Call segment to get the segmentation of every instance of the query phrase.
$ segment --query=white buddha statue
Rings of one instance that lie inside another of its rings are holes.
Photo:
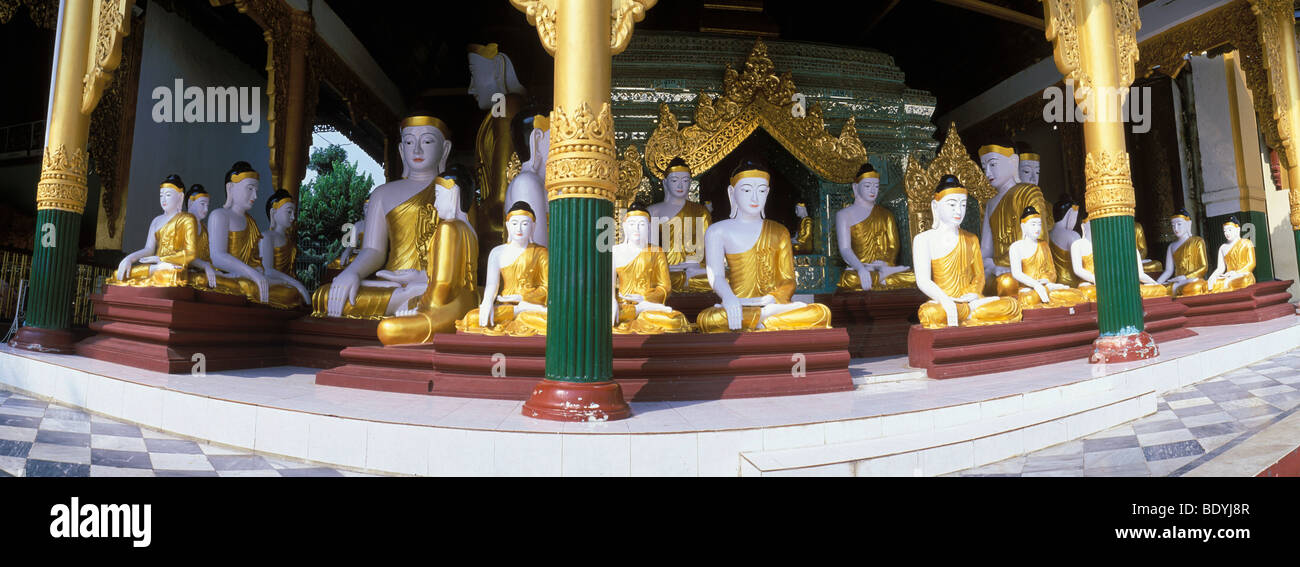
[[[1183,296],[1200,295],[1208,292],[1208,286],[1204,278],[1209,270],[1205,243],[1202,237],[1191,235],[1191,221],[1189,213],[1181,208],[1171,219],[1171,226],[1177,239],[1168,246],[1165,263],[1165,269],[1157,281],[1167,286],[1173,296]]]
[[[1089,301],[1088,297],[1078,290],[1058,282],[1052,254],[1048,243],[1041,240],[1042,228],[1041,214],[1032,207],[1027,207],[1021,214],[1021,239],[1012,244],[1009,250],[1012,272],[998,277],[1015,279],[1010,283],[998,282],[998,288],[1004,289],[1016,284],[1020,285],[1017,299],[1023,309],[1046,307],[1065,307]]]
[[[528,203],[536,217],[532,240],[545,248],[548,244],[548,202],[545,184],[545,169],[549,151],[550,134],[549,129],[549,118],[542,115],[535,115],[522,121],[521,128],[531,128],[528,140],[528,155],[520,158],[526,158],[519,173],[509,184],[505,192],[505,203],[513,204],[520,201]],[[509,212],[504,206],[501,211],[503,216]]]
[[[210,203],[210,195],[202,184],[193,184],[185,195],[185,211],[193,215],[196,219],[198,235],[198,248],[196,257],[190,264],[191,270],[201,271],[204,277],[193,277],[199,274],[192,274],[190,280],[192,285],[199,289],[209,289],[217,287],[218,283],[217,271],[210,261],[209,240],[205,221],[208,215]]]
[[[151,221],[143,248],[129,254],[121,260],[117,270],[106,284],[151,287],[166,287],[185,286],[188,281],[188,267],[198,255],[198,222],[192,214],[183,211],[185,187],[180,177],[174,174],[169,176],[160,184],[159,201],[163,212]]]
[[[830,327],[830,309],[823,304],[792,301],[796,285],[791,239],[788,230],[781,224],[764,218],[764,210],[769,190],[770,175],[765,167],[751,160],[741,160],[731,177],[727,191],[731,204],[731,218],[711,225],[705,234],[707,274],[714,291],[721,299],[721,303],[700,312],[696,322],[703,332],[812,329]]]
[[[1207,280],[1210,292],[1214,293],[1239,290],[1253,285],[1256,281],[1253,271],[1256,267],[1255,246],[1250,240],[1241,237],[1240,224],[1235,215],[1229,217],[1223,226],[1226,243],[1220,246],[1218,252],[1217,267]]]
[[[842,290],[884,290],[915,287],[916,278],[910,267],[895,264],[901,243],[897,222],[891,210],[877,204],[880,181],[879,175],[870,163],[864,163],[860,168],[855,182],[852,186],[855,202],[835,213],[835,221],[839,255],[848,267],[842,274],[838,286]]]
[[[267,276],[263,270],[258,248],[263,235],[248,212],[257,200],[259,176],[247,162],[239,161],[225,175],[227,198],[225,206],[210,213],[208,223],[210,257],[214,267],[233,278],[222,282],[222,275],[218,275],[218,291],[236,293],[235,284],[249,300],[283,308],[293,308],[302,304],[302,296],[294,287]],[[291,250],[285,250],[282,254],[288,257],[292,265]]]
[[[1078,223],[1079,207],[1073,200],[1066,196],[1056,203],[1054,210],[1054,216],[1057,220],[1049,235],[1049,246],[1051,250],[1058,283],[1073,287],[1077,287],[1080,281],[1074,272],[1070,251],[1073,243],[1083,237],[1075,230]]]
[[[436,214],[432,214],[436,198],[434,179],[445,169],[451,149],[448,129],[440,119],[426,114],[417,113],[403,120],[400,129],[401,139],[398,147],[404,168],[403,178],[382,184],[371,192],[368,212],[364,219],[366,237],[359,253],[328,286],[317,289],[313,296],[314,316],[344,317],[359,319],[379,319],[393,314],[413,297],[418,297],[427,285],[427,274],[420,268],[419,241],[432,227],[426,225],[437,222]],[[384,269],[386,278],[368,279]]]
[[[1041,185],[1040,184],[1041,156],[1033,151],[1032,147],[1027,143],[1018,141],[1015,145],[1018,161],[1017,177],[1021,183],[1025,183],[1037,186]]]
[[[672,291],[667,256],[661,247],[649,245],[651,230],[650,216],[645,206],[635,202],[627,211],[622,227],[624,240],[612,248],[612,264],[614,272],[614,334],[655,334],[691,331],[692,326],[684,315],[664,304]]]
[[[937,185],[931,205],[934,222],[933,228],[920,233],[913,239],[913,257],[917,288],[931,298],[917,309],[920,324],[927,329],[963,326],[980,326],[1021,321],[1021,307],[1015,297],[983,297],[981,292],[985,285],[985,273],[979,238],[959,228],[966,214],[968,192],[954,175],[945,175]]]
[[[296,204],[291,194],[282,189],[272,194],[266,205],[266,213],[269,220],[268,230],[264,233],[258,245],[262,268],[270,284],[288,285],[299,291],[305,304],[310,304],[311,297],[304,285],[292,275],[297,252],[296,244],[289,234],[296,221]]]
[[[1018,181],[1019,157],[1011,146],[992,144],[979,148],[980,159],[987,178],[998,193],[986,203],[981,242],[985,270],[992,280],[1011,271],[1008,249],[1012,243],[1019,239],[1019,215],[1027,207],[1033,207],[1042,213],[1049,210],[1041,189],[1036,185]],[[1015,295],[1016,289],[997,290],[997,295]],[[1044,229],[1051,230],[1053,223],[1052,219],[1044,217],[1043,222]]]
[[[489,254],[482,300],[479,306],[471,310],[454,325],[458,331],[488,335],[529,336],[546,334],[547,316],[547,289],[549,258],[546,248],[534,242],[532,233],[535,229],[534,215],[528,203],[520,201],[513,205],[505,220],[507,243],[495,247]]]
[[[676,157],[666,166],[663,180],[664,200],[650,205],[647,210],[652,220],[651,243],[662,248],[667,254],[673,290],[679,292],[706,292],[711,290],[704,265],[705,257],[704,237],[710,225],[711,213],[705,206],[688,199],[693,172],[681,157]]]
[[[1078,289],[1087,296],[1088,301],[1097,301],[1097,293],[1091,227],[1085,210],[1081,215],[1081,229],[1083,233],[1082,237],[1071,244],[1071,255],[1072,269],[1079,281]],[[1169,291],[1143,271],[1140,253],[1134,249],[1139,281],[1139,295],[1143,298],[1163,297],[1169,295]]]

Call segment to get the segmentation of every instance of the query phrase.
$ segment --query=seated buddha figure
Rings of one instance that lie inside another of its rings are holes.
[[[1081,215],[1081,226],[1083,237],[1075,241],[1071,247],[1072,268],[1080,282],[1078,289],[1086,295],[1088,301],[1097,301],[1097,293],[1091,229],[1090,223],[1087,219],[1086,210]],[[1163,297],[1169,295],[1168,290],[1142,271],[1140,256],[1135,249],[1135,257],[1138,263],[1139,293],[1141,297],[1146,298]]]
[[[1041,189],[1035,184],[1018,182],[1018,155],[1010,145],[983,145],[979,150],[980,161],[988,179],[997,192],[986,205],[981,242],[985,270],[991,279],[988,283],[991,292],[998,276],[1011,272],[1008,250],[1011,244],[1019,239],[1019,216],[1026,207],[1033,207],[1044,214],[1049,210]],[[1011,288],[997,290],[997,296],[1015,296],[1019,286],[1012,281]],[[1043,225],[1045,232],[1053,227],[1053,219],[1044,215]],[[1041,238],[1045,240],[1046,233]]]
[[[1047,242],[1040,240],[1042,229],[1041,215],[1032,207],[1027,207],[1021,214],[1021,238],[1009,248],[1012,272],[1002,275],[998,278],[1013,278],[1020,287],[1017,297],[1022,309],[1069,306],[1090,301],[1084,293],[1057,282],[1057,276],[1052,253]],[[1011,288],[1013,283],[998,281],[998,289]]]
[[[796,234],[791,240],[795,255],[812,254],[814,249],[813,236],[813,220],[809,215],[805,203],[800,202],[796,204],[795,212],[796,216],[799,220],[799,226]]]
[[[880,177],[869,162],[860,167],[855,183],[851,186],[855,197],[854,203],[838,211],[835,216],[836,232],[839,254],[848,267],[843,272],[838,284],[839,290],[885,290],[915,287],[916,277],[910,267],[895,265],[900,246],[900,237],[895,217],[889,209],[876,203],[879,192]]]
[[[966,214],[968,193],[954,175],[944,175],[937,185],[931,205],[934,222],[933,228],[919,233],[913,241],[914,270],[918,289],[931,298],[918,309],[919,322],[926,329],[963,326],[978,326],[1017,322],[1021,320],[1021,307],[1015,297],[982,297],[981,292],[985,285],[985,273],[979,238],[959,227]]]
[[[1134,223],[1135,227],[1135,238],[1139,255],[1142,259],[1142,271],[1146,273],[1158,275],[1163,272],[1163,265],[1161,261],[1148,259],[1148,246],[1143,225],[1135,219]]]
[[[208,220],[209,250],[213,266],[231,277],[223,283],[219,273],[217,291],[232,290],[236,283],[244,296],[250,300],[281,308],[293,308],[301,305],[305,295],[294,287],[267,275],[262,268],[262,260],[257,251],[263,235],[248,212],[257,200],[259,174],[246,162],[241,161],[235,163],[225,176],[227,198],[225,206],[211,212]]]
[[[377,332],[379,340],[385,345],[426,343],[432,341],[434,333],[455,333],[457,320],[479,303],[477,284],[478,240],[475,232],[460,214],[466,213],[473,202],[475,185],[468,169],[453,165],[435,180],[435,203],[440,221],[428,246],[427,285],[420,296],[409,299],[406,306],[398,310],[395,316],[384,318],[379,324]]]
[[[401,121],[398,151],[403,162],[403,178],[382,184],[372,191],[368,211],[364,219],[364,243],[356,257],[326,286],[317,289],[312,296],[313,316],[376,320],[393,314],[417,293],[394,294],[401,287],[413,292],[426,283],[426,272],[420,269],[421,259],[418,251],[421,237],[431,231],[438,216],[432,212],[435,198],[434,180],[445,168],[451,148],[448,128],[439,118],[418,112]],[[369,279],[381,270],[387,270],[394,279]]]
[[[494,247],[489,255],[482,301],[478,307],[471,310],[454,324],[458,331],[490,335],[529,336],[546,334],[547,316],[546,308],[549,261],[547,249],[531,240],[536,226],[534,212],[526,202],[521,201],[514,204],[505,219],[507,243]]]
[[[1200,295],[1208,292],[1208,286],[1204,278],[1209,270],[1205,242],[1201,237],[1192,235],[1190,214],[1184,209],[1180,209],[1171,219],[1171,226],[1177,239],[1169,245],[1166,255],[1165,270],[1156,281],[1169,287],[1170,295],[1177,297]]]
[[[1053,263],[1057,273],[1057,282],[1067,286],[1076,287],[1080,281],[1074,272],[1070,250],[1073,243],[1081,238],[1080,234],[1076,230],[1078,222],[1079,208],[1075,202],[1067,196],[1058,201],[1054,207],[1054,216],[1057,220],[1049,235],[1049,246],[1052,253]]]
[[[545,184],[546,167],[549,151],[550,134],[548,117],[540,114],[535,115],[522,113],[515,116],[514,132],[528,132],[526,143],[520,143],[520,157],[523,161],[520,172],[506,187],[504,204],[511,205],[520,201],[528,203],[537,217],[532,237],[534,242],[543,247],[548,246],[548,199]],[[505,215],[510,211],[503,207],[501,215]]]
[[[285,190],[281,189],[274,192],[268,200],[266,206],[266,213],[269,220],[268,232],[264,233],[258,244],[261,263],[263,271],[272,285],[287,285],[297,290],[305,303],[310,303],[310,295],[303,284],[293,276],[297,250],[295,240],[289,235],[296,221],[296,206],[292,195]]]
[[[352,242],[353,246],[345,246],[338,257],[334,258],[331,262],[326,265],[326,269],[333,269],[340,270],[347,266],[356,256],[360,251],[364,242],[364,233],[365,217],[369,210],[370,201],[368,197],[363,204],[362,219],[354,225],[355,235],[355,240]]]
[[[614,271],[615,297],[614,311],[615,315],[614,334],[654,334],[684,332],[693,329],[685,315],[664,304],[671,291],[667,257],[662,248],[650,245],[650,216],[645,206],[638,202],[629,207],[623,225],[624,241],[612,247],[612,263]]]
[[[701,311],[697,318],[697,324],[703,332],[812,329],[830,327],[830,309],[823,304],[792,301],[796,280],[789,231],[781,224],[764,218],[764,208],[769,192],[770,172],[754,160],[742,159],[731,175],[727,191],[731,206],[731,218],[714,224],[706,231],[705,238],[708,278],[721,303]]]
[[[651,243],[663,249],[667,255],[673,292],[707,292],[711,290],[705,266],[705,254],[704,237],[709,227],[711,218],[710,210],[704,206],[688,199],[692,176],[691,169],[681,157],[675,157],[667,165],[662,183],[665,200],[650,205],[647,209],[652,219]]]
[[[191,286],[200,289],[207,289],[216,288],[218,284],[218,272],[211,263],[209,247],[209,238],[205,221],[208,214],[211,197],[202,184],[193,184],[185,195],[185,211],[193,215],[197,221],[198,243],[196,258],[190,264],[191,271],[190,278]]]
[[[1243,289],[1257,283],[1252,271],[1256,268],[1255,245],[1250,239],[1241,238],[1239,221],[1232,215],[1223,225],[1224,234],[1227,242],[1219,247],[1217,267],[1207,280],[1210,292],[1215,293]]]
[[[188,267],[198,255],[198,222],[194,215],[181,211],[185,202],[183,180],[174,174],[167,177],[160,185],[159,197],[163,212],[151,221],[145,244],[143,248],[126,256],[119,264],[118,270],[105,282],[112,285],[151,287],[172,287],[188,285]]]

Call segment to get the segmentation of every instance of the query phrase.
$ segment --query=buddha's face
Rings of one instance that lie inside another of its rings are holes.
[[[402,139],[399,149],[404,163],[407,176],[430,176],[439,173],[446,148],[446,142],[441,131],[433,126],[413,126],[402,129]]]
[[[488,59],[472,53],[467,55],[471,78],[468,94],[474,97],[480,109],[487,110],[493,106],[492,96],[497,93],[505,94],[505,89],[497,75],[498,64],[495,59]]]
[[[1016,173],[1014,159],[996,152],[989,152],[981,156],[981,164],[984,170],[986,177],[994,187],[1004,187],[1014,181]]]
[[[677,198],[684,199],[688,194],[690,189],[691,175],[689,172],[672,172],[665,176],[663,184],[666,192]]]
[[[451,219],[455,217],[459,207],[458,198],[460,190],[459,185],[454,185],[451,189],[438,185],[435,188],[435,208],[437,209],[439,217],[443,219]]]
[[[865,202],[874,204],[878,198],[880,181],[878,178],[872,178],[868,177],[861,180],[853,185],[854,191],[857,198]]]
[[[967,203],[967,195],[959,193],[947,195],[937,202],[933,202],[932,207],[932,211],[936,224],[947,226],[959,226],[963,220],[966,213]]]
[[[1171,226],[1175,235],[1179,238],[1185,238],[1190,236],[1191,232],[1191,224],[1189,220],[1181,217],[1176,217],[1171,220]]]
[[[1019,170],[1019,177],[1022,182],[1038,185],[1040,175],[1040,162],[1036,161],[1026,161],[1020,161]]]
[[[796,207],[795,212],[796,216],[802,219],[808,216],[808,213],[805,205],[799,203]]]
[[[1225,223],[1223,230],[1227,242],[1234,243],[1240,238],[1240,226],[1232,223]]]
[[[179,211],[184,201],[183,194],[170,186],[162,186],[160,189],[160,204],[162,209],[167,212],[172,212]]]
[[[251,178],[242,180],[236,183],[227,183],[228,204],[231,208],[242,211],[246,211],[254,205],[258,197],[259,181]]]
[[[296,218],[296,203],[290,202],[272,210],[272,220],[276,226],[286,229],[291,226]]]
[[[509,241],[514,244],[521,246],[526,246],[531,239],[535,224],[532,218],[524,214],[515,214],[507,220],[506,225]]]
[[[733,186],[728,189],[738,215],[751,218],[761,218],[769,191],[769,181],[760,177],[755,176],[742,178]]]
[[[1035,217],[1022,222],[1022,233],[1025,238],[1030,239],[1038,239],[1042,233],[1042,219]]]
[[[210,201],[210,197],[206,196],[200,196],[190,201],[188,207],[190,213],[194,215],[197,219],[201,221],[206,217],[209,210]]]
[[[629,215],[625,220],[623,224],[623,233],[627,242],[639,248],[645,246],[649,240],[650,220],[648,216],[637,214],[639,215]]]

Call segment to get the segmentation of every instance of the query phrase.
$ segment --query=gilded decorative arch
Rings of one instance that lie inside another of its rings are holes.
[[[854,118],[850,117],[837,137],[827,132],[820,107],[815,103],[800,113],[795,100],[798,92],[788,72],[778,76],[762,39],[756,41],[740,73],[728,66],[724,75],[723,92],[719,97],[702,93],[697,98],[693,124],[680,129],[676,117],[666,104],[661,104],[658,125],[645,144],[645,161],[650,173],[661,179],[668,162],[678,156],[682,157],[697,175],[711,168],[733,151],[756,129],[761,127],[803,164],[823,179],[838,183],[851,183],[860,165],[867,160],[867,151],[857,136]]]
[[[930,204],[933,198],[935,187],[943,175],[954,174],[979,205],[982,218],[983,204],[996,195],[996,191],[989,182],[980,165],[972,159],[960,138],[954,121],[949,128],[947,136],[935,159],[923,167],[916,153],[909,158],[904,175],[905,185],[908,201],[910,235],[913,239],[918,233],[931,227],[932,215]]]

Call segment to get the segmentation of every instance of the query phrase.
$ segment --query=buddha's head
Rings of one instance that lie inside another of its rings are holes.
[[[259,175],[247,161],[237,161],[225,175],[226,200],[225,207],[239,213],[244,213],[251,209],[257,199],[259,184]]]
[[[185,210],[195,216],[197,220],[203,221],[208,214],[210,203],[210,196],[202,184],[193,184],[185,195]]]
[[[1021,218],[1022,239],[1037,240],[1042,234],[1042,217],[1035,207],[1029,206],[1022,211]]]
[[[518,80],[511,60],[503,53],[499,52],[497,44],[491,43],[486,45],[472,44],[468,45],[468,62],[471,78],[468,94],[474,97],[480,109],[488,111],[494,104],[492,98],[494,94],[524,94],[525,90]]]
[[[796,204],[795,213],[798,218],[802,219],[808,217],[808,213],[807,208],[805,203],[800,202]]]
[[[296,204],[292,195],[283,189],[279,189],[272,194],[266,203],[266,213],[269,220],[270,231],[288,231],[295,221],[296,217]]]
[[[174,213],[182,210],[184,203],[185,186],[179,175],[173,174],[165,178],[160,185],[160,192],[159,194],[161,207],[165,213]]]
[[[1090,222],[1086,210],[1081,210],[1079,214],[1080,229],[1083,238],[1091,241],[1092,237],[1090,226]]]
[[[1236,216],[1232,214],[1223,226],[1223,232],[1228,243],[1235,243],[1240,238],[1241,226]]]
[[[1059,219],[1056,225],[1070,231],[1074,231],[1077,225],[1079,210],[1078,206],[1070,197],[1065,196],[1054,205],[1054,218]]]
[[[403,178],[431,178],[441,172],[446,166],[447,159],[451,152],[450,130],[443,121],[429,114],[417,112],[404,119],[400,126],[400,134],[399,153],[402,159],[404,168]]]
[[[649,241],[649,234],[651,221],[646,206],[640,202],[636,202],[628,208],[622,227],[625,241],[637,248],[644,248]]]
[[[729,180],[728,195],[731,206],[731,218],[756,219],[764,219],[764,210],[770,187],[770,174],[766,166],[754,159],[742,159],[734,169]]]
[[[1027,142],[1019,142],[1015,146],[1019,163],[1018,170],[1018,177],[1021,182],[1038,185],[1040,178],[1040,169],[1041,159],[1039,154],[1035,153],[1032,147]]]
[[[667,165],[663,182],[665,197],[671,196],[678,199],[684,199],[688,196],[691,184],[692,174],[690,167],[682,157],[674,157]]]
[[[1180,239],[1191,237],[1191,221],[1190,214],[1184,209],[1180,209],[1171,217],[1171,227],[1176,237]]]
[[[459,164],[453,164],[434,180],[435,186],[435,205],[440,219],[449,220],[457,218],[458,214],[466,212],[473,201],[473,194],[474,188],[472,176],[467,168]]]
[[[931,205],[935,228],[943,227],[948,228],[959,227],[965,217],[967,205],[968,194],[967,190],[954,175],[944,175],[936,186]]]
[[[534,211],[528,203],[523,201],[517,201],[511,207],[505,216],[505,224],[507,231],[507,239],[509,243],[521,247],[526,246],[531,241],[536,222],[536,217]]]
[[[712,213],[713,209],[713,205],[712,205],[711,201],[704,201],[703,205],[705,206],[706,210]]]
[[[853,187],[855,199],[862,203],[875,204],[879,194],[880,178],[879,174],[869,162],[862,164],[857,173]]]
[[[1017,177],[1018,159],[1014,149],[1009,145],[990,144],[983,146],[979,149],[980,160],[986,176],[989,181],[995,188],[1004,189],[1014,185]]]

